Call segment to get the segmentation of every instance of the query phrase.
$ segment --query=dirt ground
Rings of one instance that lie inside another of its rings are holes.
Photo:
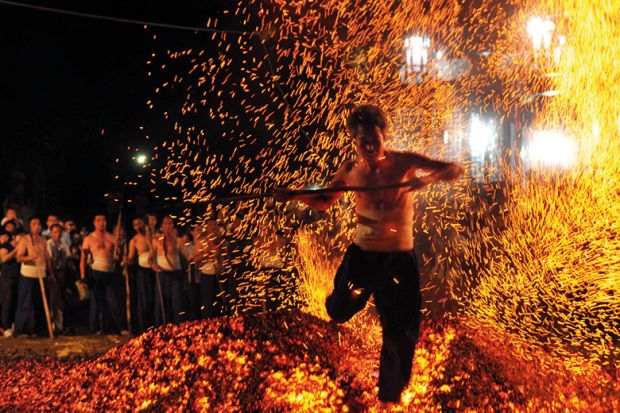
[[[0,338],[0,358],[7,356],[47,356],[60,358],[79,356],[91,358],[96,357],[105,353],[112,348],[125,343],[130,340],[131,336],[107,335],[87,335],[85,336],[60,336],[52,339],[40,337],[34,338]]]

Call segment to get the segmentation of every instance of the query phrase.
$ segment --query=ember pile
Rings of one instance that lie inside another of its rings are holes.
[[[379,349],[369,350],[353,330],[340,326],[336,326],[304,313],[295,311],[261,316],[252,316],[187,323],[180,326],[168,326],[145,334],[95,360],[8,359],[0,367],[0,411],[267,411],[377,411],[375,380],[371,374],[377,367]],[[548,378],[544,390],[538,389],[543,380],[535,380],[536,374],[514,360],[508,360],[499,347],[485,349],[481,332],[474,334],[453,323],[432,324],[424,323],[418,347],[411,384],[403,396],[403,411],[436,411],[449,409],[504,410],[554,410],[566,408],[573,410],[602,411],[620,408],[617,384],[608,377],[596,386],[572,385],[578,380]]]

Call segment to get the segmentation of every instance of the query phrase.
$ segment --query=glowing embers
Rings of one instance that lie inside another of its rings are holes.
[[[575,141],[564,135],[561,131],[553,130],[541,130],[532,132],[529,141],[522,152],[522,158],[527,169],[540,169],[544,168],[559,169],[567,169],[575,164],[577,155],[577,146]]]

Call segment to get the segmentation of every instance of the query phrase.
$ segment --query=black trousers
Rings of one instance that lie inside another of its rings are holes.
[[[155,302],[156,292],[155,273],[151,269],[138,266],[135,275],[135,292],[132,294],[135,300],[136,316],[134,329],[137,334],[141,334],[154,324],[155,316]]]
[[[18,298],[19,273],[9,273],[6,271],[0,275],[0,299],[1,325],[3,329],[10,329],[14,321]]]
[[[122,297],[122,293],[119,289],[120,282],[118,274],[111,272],[103,272],[91,269],[93,290],[91,305],[90,328],[95,331],[99,328],[104,332],[104,321],[108,315],[113,330],[120,333],[124,328],[124,324],[122,318],[122,308],[121,303]]]
[[[157,325],[162,325],[168,323],[180,324],[181,320],[182,305],[183,299],[183,291],[184,273],[180,270],[174,271],[161,271],[156,274],[160,285],[155,287],[162,290],[155,292],[156,306],[155,321]]]
[[[26,333],[30,334],[38,332],[42,333],[44,330],[45,321],[41,290],[38,278],[20,276],[18,288],[18,294],[17,307],[15,317],[15,324],[14,335],[17,336]],[[43,280],[46,286],[48,285],[45,277]]]
[[[353,243],[347,250],[335,277],[334,290],[326,301],[326,308],[331,318],[340,323],[346,322],[364,307],[371,294],[374,294],[375,305],[379,315],[383,333],[383,342],[380,359],[379,386],[379,400],[389,402],[399,402],[401,394],[409,382],[415,348],[418,339],[420,319],[421,299],[418,266],[414,251],[396,252],[375,252],[363,250]]]

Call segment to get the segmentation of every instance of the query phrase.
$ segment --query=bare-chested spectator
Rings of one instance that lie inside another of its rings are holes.
[[[136,310],[135,331],[139,334],[145,331],[154,324],[155,298],[156,290],[155,275],[152,268],[153,264],[153,248],[150,240],[146,233],[146,228],[144,222],[141,218],[135,218],[132,223],[134,229],[136,234],[129,242],[128,260],[131,264],[137,262],[137,266],[134,285],[136,290],[132,293],[132,298],[136,300],[134,307]]]
[[[21,263],[17,305],[15,320],[14,336],[18,336],[24,334],[34,334],[45,323],[41,323],[43,314],[42,307],[42,296],[39,282],[39,278],[45,278],[51,264],[49,255],[47,251],[45,239],[41,235],[42,226],[39,218],[31,218],[29,222],[30,230],[30,234],[22,238],[17,246],[16,261]]]
[[[103,324],[103,318],[106,313],[110,315],[113,329],[118,333],[124,331],[121,316],[121,308],[119,300],[118,279],[119,275],[115,273],[115,262],[119,257],[115,257],[115,240],[113,235],[107,231],[107,221],[105,215],[96,215],[93,222],[95,231],[87,236],[83,241],[80,265],[80,275],[82,280],[86,280],[87,268],[87,263],[90,262],[92,278],[92,288],[94,303],[91,307],[90,328],[94,331],[104,331]]]
[[[184,279],[181,258],[187,259],[182,239],[177,236],[174,223],[170,217],[163,217],[161,229],[161,233],[156,239],[154,243],[154,250],[156,258],[153,267],[157,274],[161,290],[161,295],[156,293],[156,322],[158,325],[170,322],[177,324],[181,322],[181,316],[183,296],[183,285]]]

